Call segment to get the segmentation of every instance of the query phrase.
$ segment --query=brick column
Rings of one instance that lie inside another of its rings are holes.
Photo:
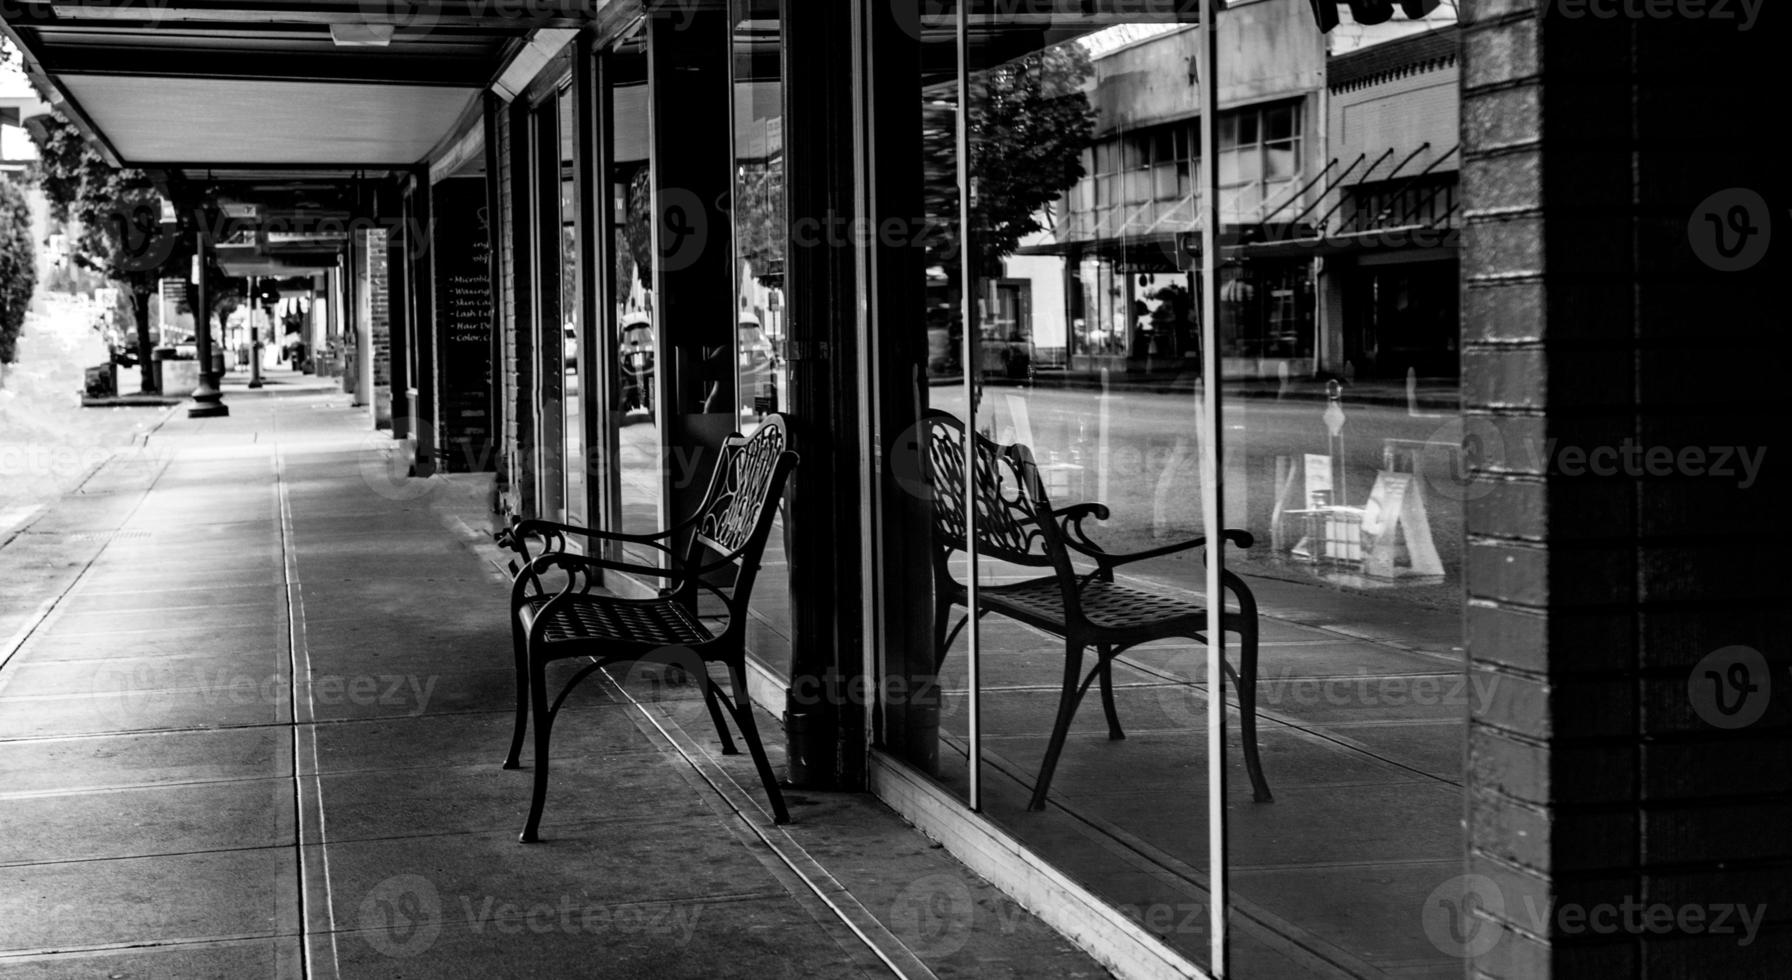
[[[518,218],[517,207],[527,165],[527,146],[516,135],[524,110],[516,105],[493,110],[498,112],[497,195],[500,204],[495,242],[500,283],[498,325],[502,350],[501,363],[497,365],[503,421],[499,467],[505,487],[499,501],[505,515],[534,516],[535,482],[530,450],[534,437],[534,414],[532,397],[531,346],[525,325],[532,284],[522,276],[527,267],[527,226]]]
[[[374,426],[379,429],[390,429],[392,425],[392,356],[390,284],[388,280],[389,264],[386,228],[365,228],[363,245],[364,271],[366,286],[370,367],[362,376],[371,383],[369,402]]]
[[[1792,271],[1792,241],[1775,241],[1753,265],[1736,270],[1713,244],[1705,214],[1760,227],[1792,206],[1792,180],[1767,144],[1746,134],[1762,125],[1788,89],[1768,12],[1752,30],[1668,5],[1598,5],[1602,18],[1577,1],[1466,0],[1463,89],[1463,394],[1470,469],[1465,495],[1470,676],[1490,697],[1472,698],[1467,766],[1468,875],[1432,894],[1426,928],[1441,947],[1460,942],[1472,976],[1769,976],[1792,948],[1792,741],[1786,707],[1792,578],[1785,573],[1784,461],[1772,443],[1781,423],[1785,301],[1774,294]]]

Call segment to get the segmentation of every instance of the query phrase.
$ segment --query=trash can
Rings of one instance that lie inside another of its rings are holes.
[[[117,395],[117,364],[111,361],[85,369],[85,395],[94,398],[109,398]]]
[[[163,364],[176,356],[175,348],[171,346],[156,346],[151,350],[152,370],[152,375],[159,391],[165,390]]]

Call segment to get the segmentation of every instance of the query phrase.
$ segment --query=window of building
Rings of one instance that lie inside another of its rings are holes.
[[[1068,193],[1072,237],[1103,238],[1154,231],[1191,230],[1195,225],[1200,154],[1198,119],[1188,119],[1108,136],[1086,151],[1082,161],[1088,176]],[[1303,137],[1301,104],[1292,101],[1225,112],[1220,116],[1220,177],[1225,213],[1237,221],[1253,221],[1298,189]]]
[[[1223,113],[1219,121],[1219,179],[1224,213],[1242,222],[1259,219],[1265,205],[1273,206],[1295,189],[1300,167],[1302,133],[1300,102],[1288,102]]]

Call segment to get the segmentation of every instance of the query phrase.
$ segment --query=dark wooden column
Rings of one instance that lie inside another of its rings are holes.
[[[931,771],[938,754],[938,699],[931,632],[930,501],[924,496],[922,447],[917,444],[918,413],[926,406],[925,252],[918,226],[925,218],[920,87],[922,55],[916,5],[868,3],[865,77],[872,130],[868,148],[870,185],[864,227],[879,230],[874,239],[875,276],[864,285],[870,312],[870,354],[878,527],[880,576],[881,640],[885,654],[882,680],[899,704],[884,704],[882,743],[912,764]],[[904,229],[905,234],[886,235],[885,227]]]
[[[413,473],[418,476],[427,476],[435,471],[435,451],[438,445],[442,374],[436,338],[433,297],[435,286],[431,268],[431,189],[426,174],[407,196],[404,226],[403,266],[409,279],[409,336],[416,349],[417,377],[407,379],[416,392],[415,400],[409,407],[414,429]]]
[[[730,15],[723,3],[661,9],[648,16],[653,201],[652,230],[657,372],[665,413],[666,491],[674,522],[694,513],[702,500],[719,444],[740,425],[735,358],[736,312],[730,206],[733,171]]]
[[[858,365],[860,357],[856,267],[860,254],[851,246],[787,234],[785,259],[790,381],[789,410],[793,417],[794,447],[803,458],[789,489],[785,532],[793,623],[790,713],[805,715],[806,738],[792,740],[791,750],[804,752],[808,778],[817,785],[861,788],[866,747],[863,709],[844,693],[866,690],[862,660],[866,646],[861,614],[861,458]],[[852,59],[853,34],[850,5],[784,1],[781,20],[784,37],[784,138],[787,229],[855,216]]]

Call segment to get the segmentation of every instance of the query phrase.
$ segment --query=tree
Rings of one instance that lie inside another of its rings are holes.
[[[218,326],[217,343],[221,345],[227,333],[228,319],[242,304],[246,295],[246,281],[240,278],[227,275],[218,264],[215,251],[208,253],[204,272],[206,279],[204,288],[208,309],[206,315],[200,315],[191,305],[191,292],[178,307],[178,312],[194,314],[196,331],[208,329],[210,318],[215,317]],[[210,370],[210,365],[202,365],[202,370]],[[220,346],[214,346],[213,350],[222,350]]]
[[[1041,220],[1061,195],[1086,175],[1081,156],[1091,142],[1097,116],[1083,89],[1094,69],[1086,51],[1076,40],[1049,47],[970,75],[967,132],[969,155],[971,276],[983,279],[1001,277],[1003,261],[1025,238],[1047,227]],[[931,271],[925,326],[931,331],[942,331],[948,340],[942,370],[958,372],[963,323],[954,310],[964,296],[956,148],[957,92],[954,82],[924,90],[922,116],[926,264]]]
[[[35,249],[31,234],[30,214],[23,189],[10,177],[0,174],[0,364],[10,363],[15,359],[17,339],[22,330],[25,315],[37,282]]]
[[[653,263],[651,167],[643,163],[632,176],[627,189],[625,220],[622,231],[634,264],[634,271],[646,287],[651,288]],[[626,289],[627,280],[619,280],[619,285]]]
[[[1000,276],[1001,262],[1028,236],[1046,228],[1040,217],[1062,194],[1085,176],[1081,153],[1090,145],[1097,116],[1082,88],[1094,70],[1085,48],[1073,41],[1040,50],[969,76],[970,111],[967,122],[972,199],[970,213],[973,275],[984,277]],[[959,204],[956,180],[956,89],[950,85],[928,94],[922,117],[929,264],[941,266],[955,285],[959,275]]]
[[[770,288],[782,287],[786,247],[784,175],[782,157],[774,157],[766,161],[744,162],[737,168],[737,181],[732,201],[738,259],[748,264],[760,285]]]
[[[61,220],[73,219],[81,225],[72,250],[76,262],[117,282],[130,298],[137,331],[143,392],[159,391],[153,363],[148,356],[151,345],[149,308],[164,269],[181,270],[191,254],[191,245],[175,226],[162,223],[163,199],[148,175],[139,170],[113,167],[97,153],[78,130],[55,111],[34,132],[39,151],[38,174],[54,216]]]

